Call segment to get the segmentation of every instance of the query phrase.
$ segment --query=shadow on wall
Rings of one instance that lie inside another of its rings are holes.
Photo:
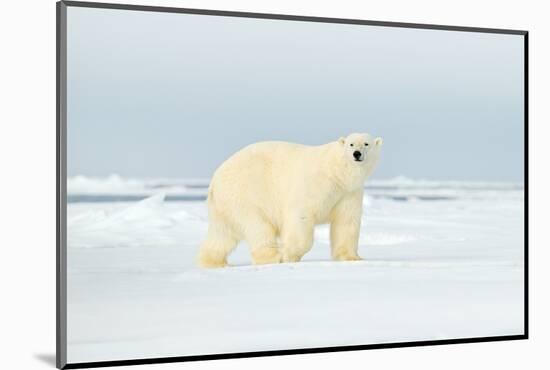
[[[34,354],[34,358],[35,358],[44,363],[53,367],[57,366],[56,365],[56,355],[51,353],[45,353],[47,354],[41,353],[43,354]]]

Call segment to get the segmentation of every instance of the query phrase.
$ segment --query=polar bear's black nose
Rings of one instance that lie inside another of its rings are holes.
[[[361,152],[357,151],[354,151],[353,155],[355,159],[358,159],[356,160],[360,159],[361,156]]]

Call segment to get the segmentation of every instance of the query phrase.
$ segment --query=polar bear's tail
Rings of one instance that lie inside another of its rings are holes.
[[[208,231],[206,239],[202,244],[199,250],[198,259],[199,266],[206,268],[210,268],[223,267],[227,265],[227,257],[234,248],[238,242],[233,233],[223,221],[222,216],[216,209],[214,202],[214,193],[211,186],[208,192],[208,200],[207,198],[209,217],[209,222]]]

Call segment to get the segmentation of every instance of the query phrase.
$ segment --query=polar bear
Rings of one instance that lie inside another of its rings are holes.
[[[298,262],[312,248],[315,225],[330,223],[331,253],[333,260],[344,261],[361,260],[357,253],[362,211],[364,182],[370,176],[378,162],[383,141],[381,137],[375,138],[368,134],[355,133],[330,143],[318,146],[309,146],[285,142],[261,142],[247,146],[230,157],[215,171],[209,188],[207,201],[209,222],[206,239],[199,248],[198,262],[201,267],[222,267],[227,265],[227,257],[240,240],[245,240],[250,247],[253,264],[266,264],[284,262]]]

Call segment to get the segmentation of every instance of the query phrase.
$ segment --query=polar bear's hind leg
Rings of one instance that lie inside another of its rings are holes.
[[[199,266],[206,268],[218,268],[227,266],[227,257],[235,247],[238,241],[229,230],[226,230],[225,227],[211,222],[209,225],[207,237],[205,241],[202,244],[199,250],[198,261]]]
[[[247,229],[245,232],[245,238],[251,249],[251,256],[254,264],[273,264],[281,262],[281,256],[277,241],[277,236],[275,228],[267,222],[258,219],[247,223]]]
[[[306,253],[312,249],[314,233],[314,225],[301,219],[286,226],[284,231],[282,234],[282,259],[284,263],[293,262],[299,262]]]

